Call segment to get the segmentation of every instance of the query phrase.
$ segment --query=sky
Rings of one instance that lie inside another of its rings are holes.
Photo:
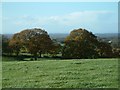
[[[40,28],[45,30],[49,33],[70,33],[70,31],[80,28],[86,29],[94,33],[117,33],[118,31],[118,3],[116,2],[3,2],[2,5],[2,32],[0,32],[0,33],[7,34],[13,34],[21,31],[27,29],[36,28]]]

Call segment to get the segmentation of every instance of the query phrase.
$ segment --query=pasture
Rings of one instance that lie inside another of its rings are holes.
[[[118,59],[110,58],[112,59],[77,59],[65,60],[55,59],[57,60],[51,59],[39,59],[36,61],[15,61],[11,59],[13,58],[7,58],[3,57],[2,68],[2,87],[5,88],[118,88]]]

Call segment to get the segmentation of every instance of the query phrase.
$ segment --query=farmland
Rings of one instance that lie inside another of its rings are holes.
[[[109,59],[72,59],[68,60],[52,59],[46,59],[42,58],[37,60],[38,61],[16,61],[11,58],[7,58],[3,57],[2,68],[2,87],[5,88],[118,88],[118,59],[113,58]]]

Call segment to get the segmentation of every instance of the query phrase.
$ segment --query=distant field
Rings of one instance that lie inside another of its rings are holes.
[[[118,88],[118,60],[116,59],[88,59],[74,60],[76,59],[70,60],[49,60],[45,59],[43,60],[39,59],[38,61],[3,61],[2,65],[3,70],[2,73],[3,77],[2,78],[3,81],[2,82],[3,88],[45,88]],[[4,57],[3,59],[5,59]]]

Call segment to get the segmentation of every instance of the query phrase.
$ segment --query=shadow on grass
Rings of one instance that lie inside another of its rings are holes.
[[[59,56],[53,57],[44,56],[46,57],[37,57],[37,58],[36,60],[33,56],[25,55],[21,55],[17,56],[13,55],[2,55],[2,61],[36,61],[49,60],[60,60],[63,59]]]

